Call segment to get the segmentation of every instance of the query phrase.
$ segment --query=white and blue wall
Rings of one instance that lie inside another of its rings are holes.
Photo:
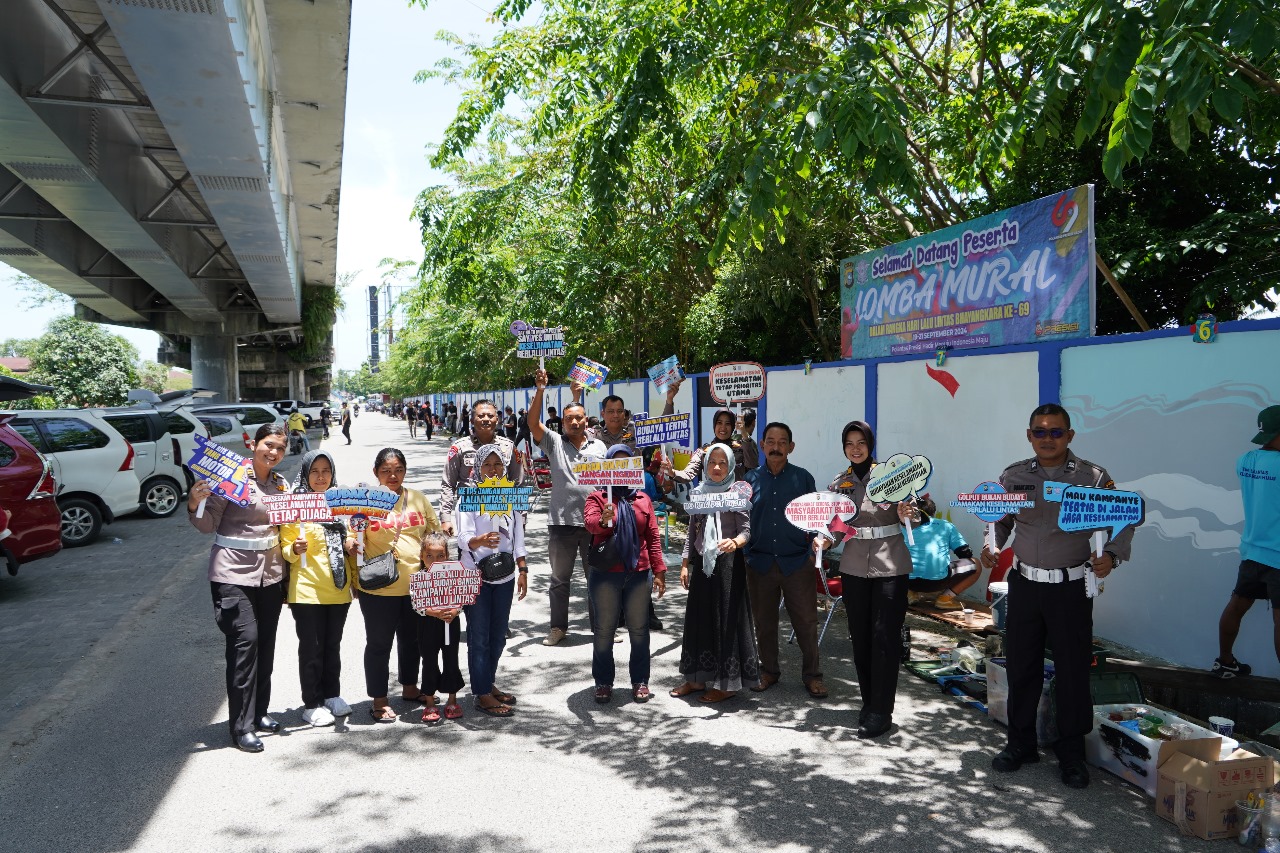
[[[1194,344],[1186,328],[1050,344],[963,351],[949,357],[942,369],[959,384],[954,395],[929,373],[934,358],[919,356],[768,369],[767,394],[758,405],[758,431],[773,420],[789,423],[795,435],[793,462],[812,471],[821,488],[844,466],[839,430],[851,419],[868,420],[876,430],[878,458],[901,452],[929,455],[935,470],[928,489],[940,505],[984,480],[995,479],[1009,463],[1033,455],[1024,434],[1031,409],[1044,402],[1060,402],[1072,415],[1075,453],[1107,468],[1119,487],[1144,494],[1148,519],[1135,535],[1132,560],[1111,576],[1095,606],[1095,634],[1185,666],[1208,667],[1217,653],[1217,620],[1235,582],[1243,511],[1234,460],[1251,445],[1259,409],[1280,403],[1280,320],[1224,322],[1214,343]],[[1235,651],[1259,673],[1280,678],[1280,665],[1273,650],[1271,613],[1263,601],[1247,616]],[[587,396],[591,414],[608,392],[621,396],[631,410],[659,413],[664,399],[649,382],[637,381],[609,383]],[[457,403],[488,397],[515,408],[527,408],[532,388],[456,395]],[[703,410],[712,403],[699,399],[691,376],[677,396],[677,411]],[[981,525],[963,512],[952,519],[971,543],[981,543]],[[570,398],[567,386],[548,388],[547,403],[561,409]],[[700,442],[710,436],[703,418],[694,418]]]

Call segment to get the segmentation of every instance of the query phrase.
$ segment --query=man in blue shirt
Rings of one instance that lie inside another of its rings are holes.
[[[752,485],[751,538],[745,557],[749,570],[746,574],[748,592],[756,628],[761,666],[760,683],[750,689],[757,691],[767,690],[780,679],[778,638],[779,628],[779,598],[783,596],[802,654],[802,678],[811,697],[822,698],[827,695],[820,666],[817,633],[817,598],[813,536],[791,524],[785,517],[785,507],[795,498],[817,490],[811,473],[786,461],[794,446],[791,430],[787,424],[775,422],[766,425],[761,444],[764,463],[746,474],[746,481]]]
[[[1262,447],[1242,454],[1237,463],[1237,474],[1240,480],[1245,516],[1240,550],[1241,562],[1235,587],[1219,622],[1220,653],[1212,667],[1212,674],[1224,679],[1249,675],[1252,668],[1234,658],[1233,647],[1243,618],[1256,600],[1266,598],[1272,605],[1274,643],[1276,654],[1280,658],[1280,404],[1263,410],[1258,417],[1258,434],[1251,440]]]

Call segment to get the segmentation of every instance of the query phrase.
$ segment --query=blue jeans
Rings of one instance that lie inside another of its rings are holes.
[[[613,638],[624,610],[631,645],[629,672],[632,684],[647,683],[650,672],[650,635],[648,625],[648,604],[652,582],[652,572],[609,572],[596,570],[588,573],[588,591],[596,616],[592,665],[592,674],[595,684],[610,686],[614,684],[615,666],[613,654]]]
[[[467,653],[469,673],[472,694],[478,697],[493,692],[498,662],[505,647],[510,614],[516,584],[514,579],[510,582],[498,584],[483,583],[475,603],[464,608],[467,631]]]

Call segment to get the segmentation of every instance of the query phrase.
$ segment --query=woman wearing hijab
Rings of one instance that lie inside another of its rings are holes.
[[[523,513],[516,511],[496,513],[457,510],[457,539],[461,561],[466,567],[480,567],[483,581],[479,595],[474,603],[466,608],[468,670],[477,708],[490,716],[510,717],[517,697],[498,688],[495,683],[498,662],[505,648],[514,588],[522,601],[527,593],[527,572]],[[506,473],[510,458],[501,445],[485,444],[477,450],[468,486],[499,479]]]
[[[676,470],[671,467],[670,460],[665,460],[663,472],[668,481],[685,484],[693,482],[703,470],[706,455],[713,444],[718,443],[731,448],[734,460],[734,473],[737,480],[745,479],[747,469],[745,465],[742,448],[739,442],[733,440],[732,436],[736,422],[736,417],[733,412],[726,408],[717,411],[713,417],[713,429],[715,440],[694,451],[689,461],[683,469]]]
[[[710,704],[732,698],[739,690],[759,683],[759,664],[750,609],[747,603],[745,565],[741,551],[750,541],[750,510],[692,514],[682,560],[680,580],[688,592],[684,631],[679,669],[686,681],[669,693],[676,698],[705,690],[699,700]],[[727,493],[735,481],[732,449],[723,443],[715,443],[706,452],[702,483],[692,491],[695,496]]]
[[[648,611],[650,589],[655,588],[660,599],[665,592],[665,562],[663,558],[660,533],[651,502],[641,489],[611,487],[612,500],[606,491],[596,491],[586,497],[583,524],[592,535],[588,589],[596,617],[592,666],[596,702],[610,702],[615,672],[613,653],[614,635],[624,611],[631,645],[629,668],[633,700],[646,703],[652,696],[647,684],[650,671],[650,641]],[[632,455],[627,445],[619,444],[608,448],[606,459]]]
[[[850,464],[835,477],[828,489],[849,496],[857,506],[857,532],[846,541],[840,563],[846,610],[855,666],[863,701],[859,717],[858,737],[875,738],[891,729],[901,649],[901,632],[907,608],[907,592],[912,563],[900,523],[912,515],[912,506],[907,502],[876,504],[867,499],[867,486],[874,463],[875,435],[868,423],[853,420],[842,429],[843,452]]]
[[[351,708],[340,695],[341,641],[352,598],[352,557],[356,541],[339,520],[327,522],[308,522],[284,524],[280,528],[281,552],[290,567],[287,596],[299,641],[298,654],[304,721],[313,726],[331,725],[336,717],[350,715]],[[322,449],[305,454],[293,491],[297,493],[323,493],[336,483],[336,466],[332,457]]]

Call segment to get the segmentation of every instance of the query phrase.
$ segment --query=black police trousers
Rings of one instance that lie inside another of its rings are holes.
[[[216,623],[226,638],[226,684],[229,706],[229,725],[232,738],[254,731],[256,719],[268,713],[277,630],[286,591],[286,581],[263,587],[254,587],[214,582],[210,583]]]
[[[1084,737],[1092,729],[1093,717],[1090,677],[1092,658],[1092,600],[1087,597],[1085,579],[1054,584],[1027,580],[1014,566],[1008,576],[1010,584],[1005,641],[1008,681],[1009,747],[1031,751],[1037,748],[1037,709],[1042,691],[1045,648],[1052,649],[1055,674],[1056,713],[1059,738],[1053,747],[1061,762],[1084,760]]]

